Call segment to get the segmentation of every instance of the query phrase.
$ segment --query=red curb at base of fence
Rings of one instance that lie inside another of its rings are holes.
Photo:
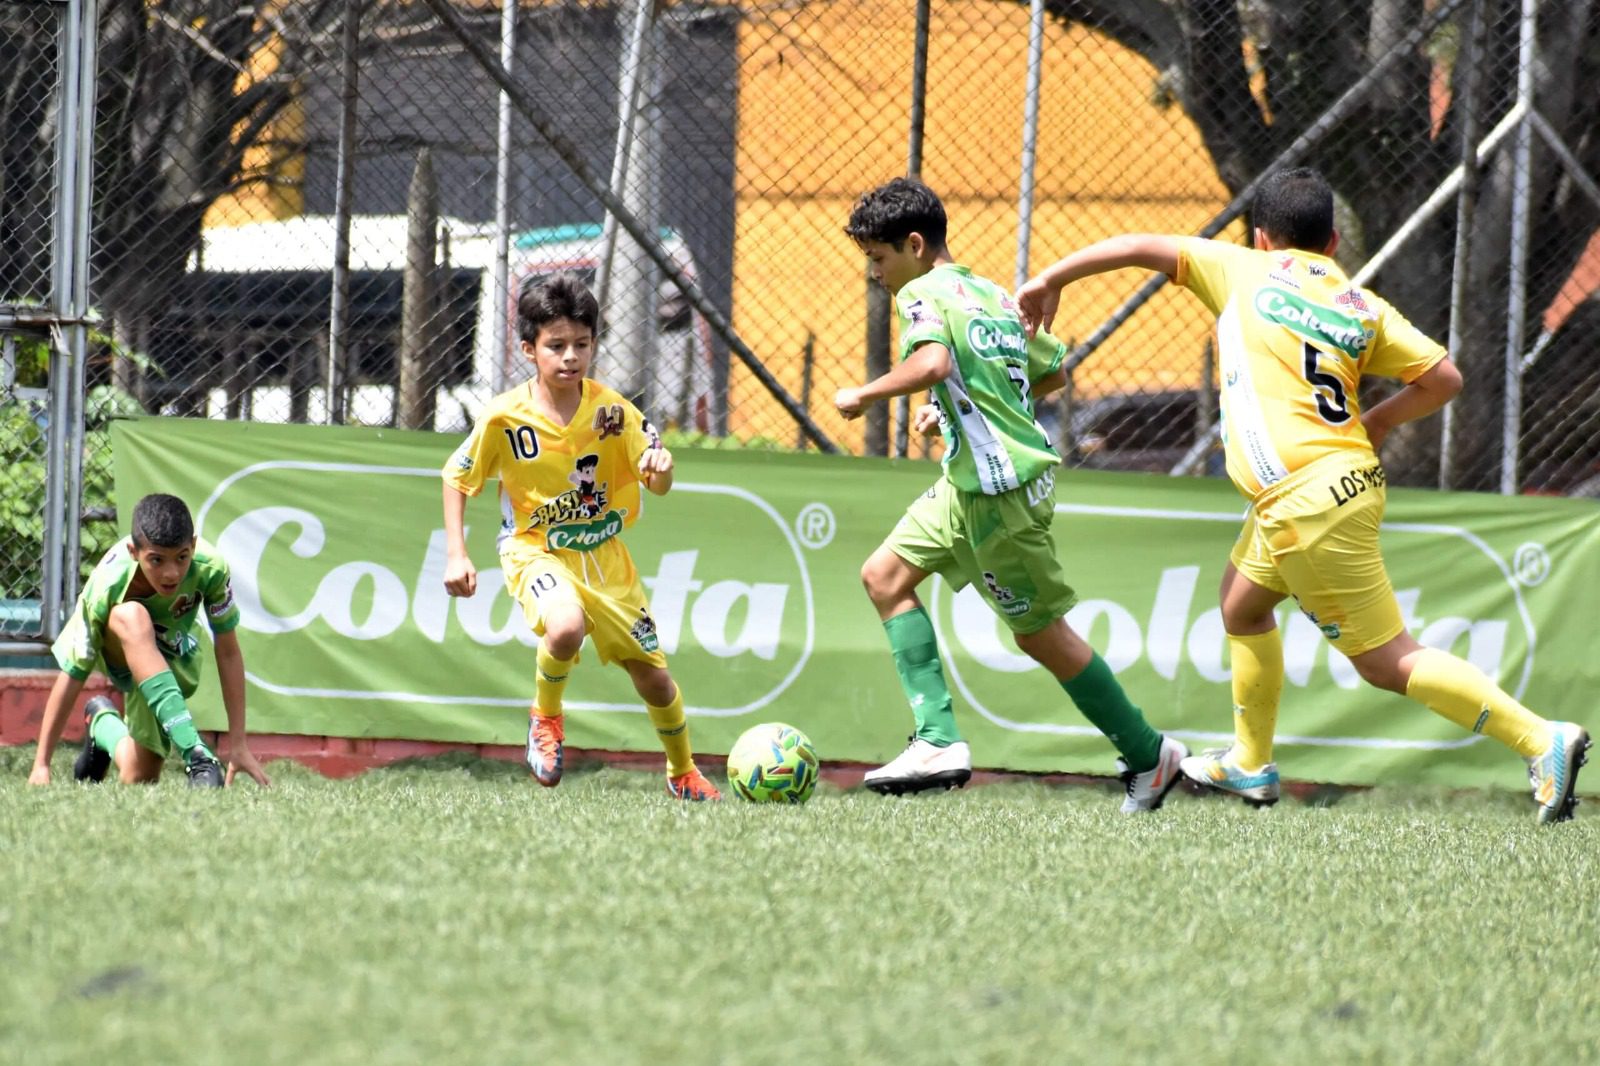
[[[251,733],[249,737],[252,752],[261,762],[287,758],[331,778],[347,778],[404,760],[456,753],[513,762],[523,759],[522,745],[481,744],[386,738],[351,738],[327,736]],[[58,673],[46,670],[0,670],[0,747],[36,743],[44,706]],[[571,770],[586,764],[660,773],[664,770],[660,753],[631,752],[567,747],[566,762]],[[1112,777],[1074,773],[1030,773],[975,769],[970,784],[979,785],[1001,782],[1033,781],[1054,785],[1067,784],[1105,786],[1115,783]],[[94,695],[107,695],[121,706],[121,696],[103,675],[96,673],[87,681],[63,732],[63,740],[80,741],[82,735],[81,705]],[[819,777],[838,788],[856,788],[872,765],[857,763],[823,762]],[[1330,789],[1310,782],[1283,782],[1284,791],[1301,799]],[[696,753],[696,762],[706,770],[724,771],[725,756]]]

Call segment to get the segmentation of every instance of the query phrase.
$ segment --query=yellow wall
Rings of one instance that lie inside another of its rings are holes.
[[[234,194],[217,199],[207,212],[203,223],[205,227],[238,225],[250,222],[277,220],[296,216],[303,211],[303,196],[300,183],[304,168],[304,156],[298,149],[303,140],[304,117],[302,104],[297,99],[275,118],[265,138],[245,152],[242,178],[246,183]],[[237,88],[242,92],[257,80],[275,73],[281,60],[282,41],[276,37],[269,44],[251,55],[247,70],[239,74]]]
[[[781,24],[749,19],[742,28],[734,269],[735,326],[791,392],[799,395],[801,354],[808,330],[816,333],[817,364],[811,410],[835,440],[858,447],[861,423],[847,425],[830,412],[833,389],[861,380],[864,361],[864,261],[842,230],[856,194],[905,170],[914,26],[910,4],[863,1],[784,7]],[[1030,266],[1035,270],[1079,245],[1122,231],[1195,232],[1228,200],[1193,127],[1177,108],[1153,104],[1157,72],[1138,56],[1082,28],[1047,24]],[[947,203],[952,253],[973,269],[1010,285],[1014,279],[1028,33],[1028,6],[987,0],[941,0],[932,7],[922,176]],[[1169,288],[1082,367],[1076,380],[1081,394],[1194,385],[1210,319],[1193,297]],[[1145,279],[1134,271],[1082,283],[1069,293],[1055,331],[1065,340],[1086,337]],[[731,406],[734,432],[792,438],[792,423],[748,373],[735,368]]]

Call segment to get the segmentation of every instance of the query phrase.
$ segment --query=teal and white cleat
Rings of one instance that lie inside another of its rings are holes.
[[[1275,763],[1269,763],[1254,771],[1245,771],[1232,759],[1232,748],[1216,748],[1183,759],[1179,765],[1183,775],[1202,786],[1237,795],[1253,807],[1264,807],[1274,805],[1280,798],[1280,781]]]
[[[1572,819],[1578,802],[1575,791],[1579,769],[1587,762],[1587,752],[1591,745],[1590,735],[1580,726],[1569,722],[1552,722],[1553,739],[1550,749],[1546,754],[1529,760],[1529,777],[1535,801],[1538,805],[1537,821],[1541,824],[1552,824]]]

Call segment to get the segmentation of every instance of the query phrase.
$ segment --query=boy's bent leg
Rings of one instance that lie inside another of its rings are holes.
[[[557,558],[541,552],[521,553],[502,553],[502,565],[529,626],[541,638],[536,656],[535,700],[530,708],[524,761],[536,782],[545,787],[556,787],[564,774],[564,692],[588,628],[588,617],[567,568]]]
[[[154,783],[159,780],[165,761],[165,755],[144,746],[130,736],[120,741],[113,757],[119,771],[119,779],[123,784]]]
[[[1128,769],[1135,773],[1144,773],[1158,766],[1163,737],[1148,724],[1139,707],[1133,704],[1107,664],[1062,618],[1057,618],[1039,632],[1014,635],[1019,648],[1050,670],[1069,697],[1089,721],[1112,742],[1122,756]]]
[[[1586,763],[1591,737],[1576,723],[1548,721],[1524,706],[1474,665],[1444,651],[1419,645],[1408,633],[1352,660],[1366,677],[1369,672],[1392,682],[1408,696],[1469,731],[1493,737],[1528,760],[1530,781],[1541,824],[1569,820],[1576,806],[1575,789],[1578,770]]]
[[[868,772],[862,782],[870,789],[887,795],[963,786],[971,778],[971,750],[960,737],[955,721],[952,698],[944,675],[931,619],[919,602],[910,609],[883,621],[902,690],[915,718],[915,730],[906,749],[890,763]]]
[[[1274,610],[1286,597],[1286,592],[1261,582],[1281,583],[1281,579],[1268,563],[1251,564],[1248,559],[1240,559],[1251,572],[1242,572],[1239,565],[1231,558],[1220,585],[1219,600],[1230,653],[1233,717],[1236,740],[1233,748],[1234,764],[1252,774],[1272,764],[1272,748],[1284,680],[1282,641]],[[1247,524],[1241,542],[1253,534],[1254,522]],[[1242,549],[1236,545],[1235,557],[1240,557]]]
[[[207,769],[205,763],[214,764],[221,770],[215,756],[201,739],[194,725],[178,680],[156,643],[153,625],[142,604],[128,602],[113,608],[108,619],[108,629],[115,635],[128,671],[136,684],[134,689],[159,724],[161,731],[180,751],[191,768]]]
[[[74,763],[73,772],[74,779],[82,782],[99,783],[103,781],[121,740],[130,735],[115,705],[105,696],[96,696],[88,700],[84,708],[85,729],[84,746]]]
[[[667,757],[668,792],[675,798],[690,801],[713,801],[721,799],[720,791],[695,767],[681,689],[674,683],[665,667],[648,660],[629,659],[622,661],[641,697]]]

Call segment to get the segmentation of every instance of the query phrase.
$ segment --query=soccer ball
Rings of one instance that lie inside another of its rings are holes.
[[[773,722],[752,726],[737,739],[727,760],[727,772],[730,786],[741,798],[754,802],[771,802],[804,803],[811,795],[818,778],[818,759],[811,742],[800,730],[782,723]]]

